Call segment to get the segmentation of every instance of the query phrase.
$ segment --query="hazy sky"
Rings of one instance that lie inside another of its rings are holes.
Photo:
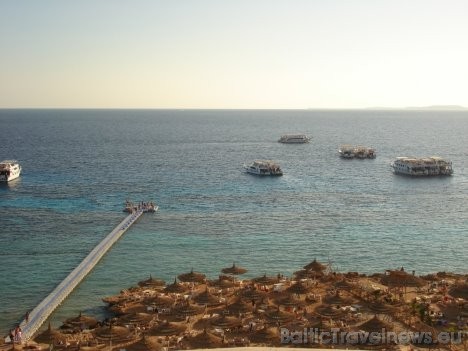
[[[468,106],[468,0],[289,0],[285,1],[227,0],[206,1],[172,0],[111,0],[1,0],[0,5],[0,107],[187,108],[353,108],[375,106],[414,106],[454,104]]]

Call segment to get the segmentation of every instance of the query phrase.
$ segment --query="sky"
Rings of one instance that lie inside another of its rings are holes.
[[[0,108],[168,108],[285,109],[393,107],[440,105],[468,105],[468,0],[226,0],[82,0],[78,1],[50,0],[1,0],[0,5]]]

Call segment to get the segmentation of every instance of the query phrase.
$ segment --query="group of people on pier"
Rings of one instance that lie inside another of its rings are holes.
[[[141,210],[144,212],[154,212],[157,210],[157,206],[152,202],[146,202],[142,201],[136,204],[133,203],[127,200],[125,204],[125,206],[124,211],[130,213],[134,213]]]

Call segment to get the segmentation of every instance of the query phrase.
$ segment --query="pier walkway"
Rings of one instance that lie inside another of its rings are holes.
[[[91,251],[88,255],[61,283],[36,307],[29,313],[29,321],[23,320],[20,325],[22,332],[22,341],[29,341],[51,314],[93,268],[110,248],[144,212],[142,209],[129,215]]]

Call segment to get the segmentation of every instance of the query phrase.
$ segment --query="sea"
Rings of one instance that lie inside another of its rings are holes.
[[[400,268],[420,274],[442,271],[468,273],[468,111],[350,110],[174,110],[2,109],[0,113],[0,159],[18,159],[23,169],[20,179],[0,185],[0,332],[5,334],[47,295],[127,215],[122,211],[125,201],[154,201],[160,206],[157,213],[143,215],[110,250],[88,276],[54,313],[49,321],[55,326],[81,312],[102,318],[106,315],[103,297],[117,294],[151,275],[172,282],[178,274],[195,270],[215,279],[223,268],[236,264],[248,269],[247,278],[263,275],[290,275],[315,258],[337,272],[357,271],[371,273]],[[445,157],[453,162],[454,174],[449,177],[412,178],[393,174],[389,164],[398,156],[433,156]],[[260,177],[244,173],[243,165],[257,159],[269,159],[279,162],[285,174],[281,177]],[[337,156],[340,144],[365,145],[377,149],[377,159],[345,160]],[[304,133],[311,137],[310,143],[293,145],[277,143],[278,138],[284,133]]]

